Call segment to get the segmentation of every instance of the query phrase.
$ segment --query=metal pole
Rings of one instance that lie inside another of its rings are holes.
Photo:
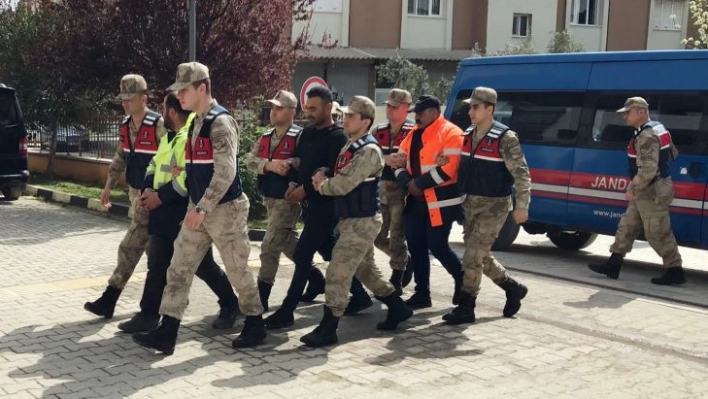
[[[196,0],[188,0],[189,14],[189,61],[196,61]]]

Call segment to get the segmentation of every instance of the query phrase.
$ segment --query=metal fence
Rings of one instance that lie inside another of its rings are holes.
[[[57,139],[56,154],[62,154],[96,158],[112,158],[116,148],[120,141],[120,127],[121,117],[117,116],[113,118],[101,118],[77,120],[59,123],[55,130]],[[28,134],[28,147],[37,149],[41,152],[49,152],[52,132],[52,127],[31,121],[26,123],[26,127]]]
[[[89,119],[74,120],[60,123],[56,129],[57,137],[56,153],[62,155],[69,155],[94,158],[112,158],[117,147],[120,142],[120,126],[123,116],[119,115],[113,117],[105,117]],[[35,122],[30,121],[25,123],[28,134],[28,147],[43,152],[49,153],[52,129],[48,126]],[[257,126],[265,126],[269,124],[267,113],[263,112],[258,119],[249,121]],[[248,117],[237,112],[236,117],[238,125],[244,126]],[[295,123],[304,126],[308,120],[296,120]]]

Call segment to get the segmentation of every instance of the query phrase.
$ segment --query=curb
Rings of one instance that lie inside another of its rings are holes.
[[[23,194],[35,197],[41,198],[47,201],[71,206],[77,208],[88,210],[123,219],[130,220],[128,216],[129,206],[124,204],[117,203],[113,203],[110,208],[103,207],[99,200],[70,194],[51,190],[40,187],[27,184]],[[249,240],[254,241],[262,241],[265,234],[265,230],[259,229],[249,229]]]

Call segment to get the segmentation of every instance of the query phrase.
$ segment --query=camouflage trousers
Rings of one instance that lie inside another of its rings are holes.
[[[282,199],[264,197],[263,201],[268,213],[268,222],[266,232],[262,242],[260,257],[261,265],[257,279],[271,285],[274,284],[279,265],[281,253],[292,261],[294,261],[294,254],[298,239],[298,234],[295,229],[297,221],[301,213],[301,208],[299,203],[289,203]]]
[[[482,274],[488,277],[497,284],[504,282],[508,277],[506,269],[495,259],[491,252],[491,248],[504,224],[513,205],[510,197],[499,198],[467,195],[463,205],[465,215],[464,230],[464,237],[465,249],[462,262],[464,272],[463,281],[463,290],[471,295],[476,296],[480,289]]]
[[[142,255],[148,251],[149,235],[148,231],[149,211],[139,208],[140,198],[140,191],[131,187],[129,189],[129,197],[131,204],[129,214],[131,221],[129,228],[119,246],[118,251],[118,261],[115,269],[109,279],[108,284],[112,287],[122,290],[130,279]]]
[[[333,250],[332,258],[326,271],[325,304],[332,312],[335,317],[342,317],[348,303],[352,280],[354,276],[378,297],[388,296],[394,292],[394,288],[388,281],[384,280],[374,261],[374,240],[380,229],[382,222],[381,214],[371,217],[341,219],[339,223],[340,236]]]
[[[667,267],[676,266],[682,266],[682,260],[676,240],[673,234],[670,221],[668,201],[645,199],[638,199],[629,203],[627,210],[620,220],[615,236],[615,240],[610,248],[610,252],[624,255],[631,251],[634,240],[643,233],[647,241],[654,250],[663,259],[663,265]]]
[[[390,258],[390,266],[392,270],[405,270],[408,262],[408,252],[405,239],[405,220],[403,214],[405,206],[405,192],[398,182],[392,181],[381,181],[380,185],[381,201],[381,210],[383,221],[381,228],[374,242],[376,248],[386,253]]]
[[[174,253],[167,274],[167,284],[163,292],[160,314],[170,316],[181,320],[188,303],[188,296],[195,273],[205,255],[213,243],[221,255],[229,281],[240,295],[239,303],[241,312],[248,316],[261,315],[263,310],[254,277],[248,265],[250,250],[247,221],[249,209],[249,200],[243,193],[238,199],[218,205],[207,215],[199,229],[191,230],[183,226],[174,244]],[[190,203],[191,210],[195,205]]]

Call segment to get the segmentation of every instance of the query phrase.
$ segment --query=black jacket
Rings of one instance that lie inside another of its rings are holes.
[[[321,196],[314,188],[312,184],[312,176],[317,169],[322,168],[327,168],[326,176],[332,177],[339,153],[348,140],[341,125],[336,124],[320,130],[308,125],[302,132],[297,150],[297,155],[300,159],[300,166],[296,175],[291,175],[291,180],[303,186],[306,193],[306,200],[308,204],[331,203],[334,198]]]

